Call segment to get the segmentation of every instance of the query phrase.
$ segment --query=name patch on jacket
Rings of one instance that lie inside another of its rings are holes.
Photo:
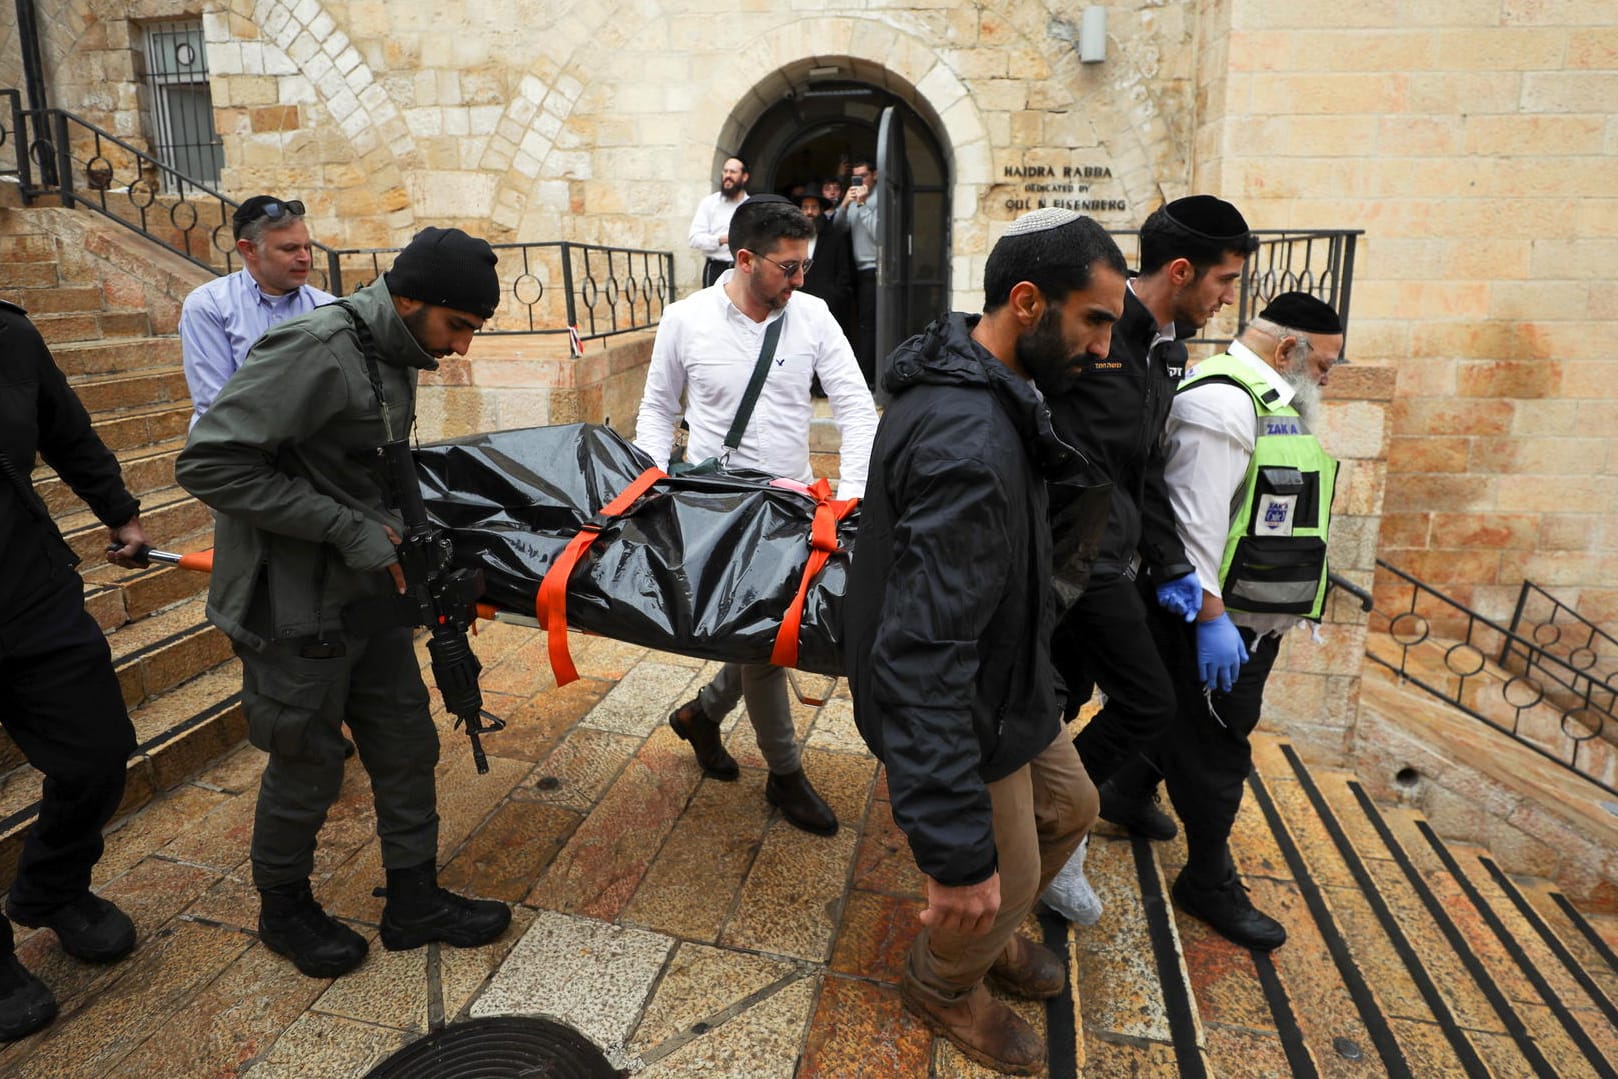
[[[1289,417],[1265,417],[1263,434],[1267,436],[1286,435],[1299,435],[1303,433],[1301,426],[1297,419]]]

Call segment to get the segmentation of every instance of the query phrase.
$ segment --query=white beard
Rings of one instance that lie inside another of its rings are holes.
[[[1317,432],[1317,424],[1321,414],[1322,393],[1319,384],[1315,382],[1307,369],[1307,365],[1301,365],[1302,370],[1294,369],[1283,373],[1283,379],[1292,389],[1294,393],[1291,405],[1298,413],[1306,429],[1312,432]]]

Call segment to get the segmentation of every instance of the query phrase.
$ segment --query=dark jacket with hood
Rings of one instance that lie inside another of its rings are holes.
[[[1097,580],[1120,575],[1138,551],[1158,581],[1171,580],[1192,571],[1175,530],[1164,477],[1163,430],[1186,363],[1187,350],[1177,339],[1150,351],[1157,329],[1155,318],[1129,288],[1122,317],[1113,329],[1111,350],[1104,359],[1087,355],[1072,387],[1050,401],[1053,422],[1060,437],[1080,450],[1113,484],[1111,514],[1093,575]],[[1057,510],[1062,510],[1060,493],[1056,494]]]
[[[1064,481],[1080,464],[1079,454],[1054,436],[1045,404],[1034,388],[969,337],[977,317],[954,312],[895,350],[883,383],[892,397],[878,427],[844,607],[845,657],[859,731],[872,752],[886,765],[894,815],[922,872],[946,885],[974,884],[990,876],[998,866],[987,784],[1009,775],[1046,749],[1061,731],[1047,648],[1053,615],[1047,481]]]

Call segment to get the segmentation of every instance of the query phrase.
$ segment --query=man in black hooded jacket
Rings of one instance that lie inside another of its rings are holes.
[[[926,879],[927,903],[901,988],[907,1007],[978,1062],[1018,1075],[1042,1068],[1046,1051],[1036,1032],[981,985],[988,974],[1018,995],[1040,998],[1060,993],[1065,977],[1056,956],[1014,932],[1095,817],[1096,796],[1061,725],[1047,647],[1053,620],[1047,486],[1089,474],[1082,456],[1054,435],[1042,393],[1061,388],[1078,354],[1103,356],[1123,304],[1124,265],[1117,247],[1097,224],[1068,210],[1037,210],[1014,223],[989,256],[984,315],[950,314],[895,350],[884,382],[892,398],[878,429],[845,604],[845,652],[859,730],[886,767],[894,814]]]

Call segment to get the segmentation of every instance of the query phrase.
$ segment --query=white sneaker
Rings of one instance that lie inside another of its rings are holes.
[[[1085,876],[1084,866],[1090,836],[1086,835],[1068,862],[1053,878],[1042,898],[1045,905],[1074,924],[1086,926],[1096,925],[1103,912],[1103,904]]]

